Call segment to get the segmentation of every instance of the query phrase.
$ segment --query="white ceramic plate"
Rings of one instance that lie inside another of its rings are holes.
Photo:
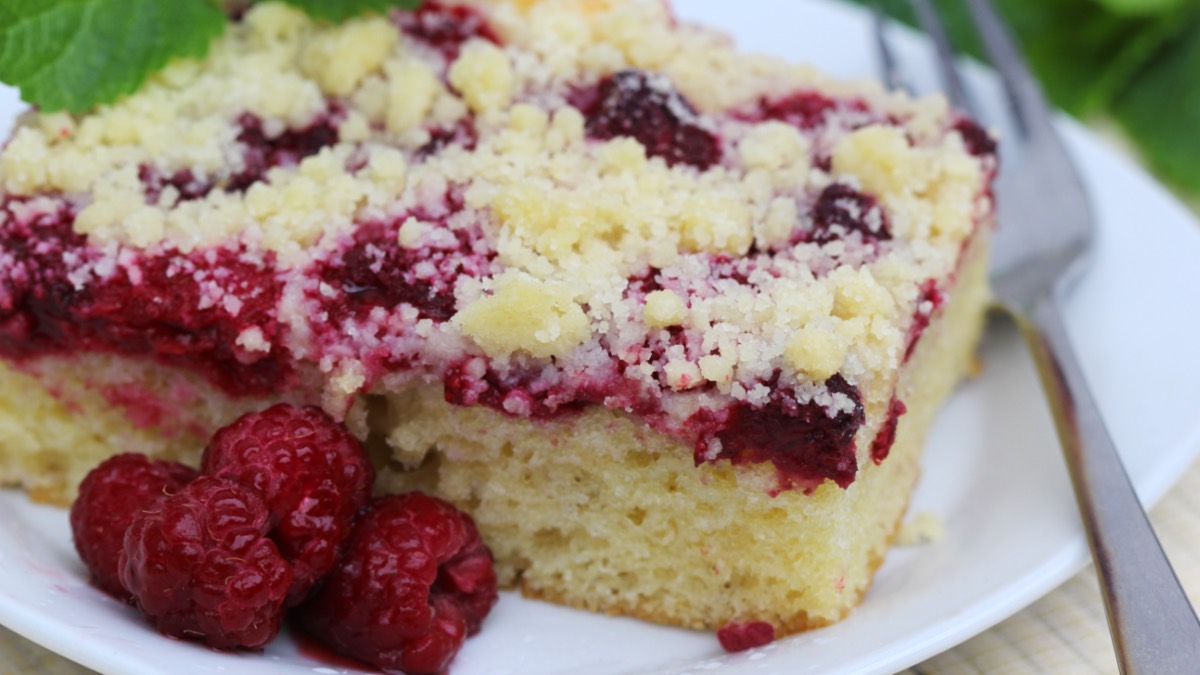
[[[941,515],[947,535],[932,545],[892,551],[861,607],[839,625],[788,638],[753,652],[725,656],[712,635],[593,615],[504,595],[481,634],[468,642],[453,665],[453,675],[663,673],[878,673],[895,671],[952,646],[1007,617],[1063,581],[1086,561],[1086,549],[1050,422],[1031,366],[1013,331],[1001,328],[985,342],[985,374],[964,386],[942,409],[928,446],[924,476],[912,507]],[[1193,343],[1200,327],[1193,296],[1200,284],[1200,234],[1190,214],[1149,178],[1079,128],[1066,125],[1069,144],[1086,174],[1103,230],[1095,266],[1074,294],[1066,318],[1090,381],[1140,494],[1151,503],[1160,496],[1200,449],[1200,423],[1193,414],[1200,395],[1200,352]],[[2,491],[0,505],[0,623],[76,661],[103,672],[131,675],[166,672],[337,673],[344,667],[310,658],[285,634],[262,653],[227,654],[159,636],[130,609],[92,589],[71,545],[65,512],[29,504],[21,493]],[[869,23],[862,12],[829,2],[677,0],[679,14],[731,30],[743,47],[813,63],[838,76],[870,75]],[[18,107],[12,92],[4,92],[0,120],[10,120]],[[919,51],[921,45],[909,38],[905,49]]]

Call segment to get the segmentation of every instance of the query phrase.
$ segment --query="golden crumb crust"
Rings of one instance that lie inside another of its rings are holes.
[[[597,359],[633,359],[638,346],[679,328],[702,343],[685,355],[669,351],[621,372],[645,389],[689,394],[671,407],[679,417],[735,400],[762,403],[761,383],[777,371],[800,388],[813,388],[840,372],[870,400],[886,400],[904,353],[920,283],[952,274],[963,242],[991,207],[983,187],[991,159],[971,154],[942,99],[887,94],[872,83],[831,81],[810,69],[736,51],[721,33],[675,20],[663,2],[578,2],[437,4],[470,12],[487,26],[449,49],[430,44],[395,16],[371,16],[336,25],[317,23],[285,4],[257,3],[216,42],[206,59],[176,61],[135,94],[85,116],[29,113],[0,153],[0,186],[11,199],[62,194],[77,212],[72,228],[115,258],[140,251],[179,256],[230,246],[271,263],[289,279],[274,316],[287,326],[286,339],[271,340],[263,318],[238,337],[243,360],[284,351],[321,362],[330,399],[369,389],[383,376],[362,354],[375,348],[366,336],[387,332],[392,350],[436,373],[446,361],[476,356],[505,373],[550,366],[570,377],[595,369]],[[454,308],[449,321],[387,316],[338,327],[345,349],[329,350],[313,339],[325,314],[303,269],[341,255],[364,223],[387,222],[402,250],[426,258],[466,241],[488,264],[444,282]],[[646,73],[638,97],[660,97],[684,125],[718,139],[718,161],[698,166],[664,154],[635,135],[601,133],[581,97],[618,73]],[[873,229],[886,220],[888,240],[878,245],[852,236],[827,242],[804,237],[820,214],[819,194],[831,185],[846,185],[878,202]],[[321,146],[249,178],[248,134],[277,140],[316,126],[330,128]],[[799,94],[832,108],[819,124],[787,117],[769,106]],[[642,293],[630,281],[655,274],[669,287]],[[754,259],[748,269],[716,270],[722,256]]]

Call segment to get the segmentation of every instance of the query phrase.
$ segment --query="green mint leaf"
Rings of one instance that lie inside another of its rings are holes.
[[[1195,149],[1200,146],[1200,89],[1194,84],[1200,81],[1200,19],[1194,15],[1188,30],[1159,53],[1118,96],[1113,107],[1113,114],[1138,146],[1148,164],[1160,176],[1177,187],[1195,193],[1200,193],[1200,157]]]
[[[1057,0],[1042,4],[1040,12],[1018,9],[1006,13],[1020,38],[1028,59],[1054,104],[1081,118],[1100,114],[1108,108],[1118,91],[1128,84],[1142,66],[1171,38],[1180,31],[1177,12],[1137,18],[1118,16],[1072,0]]]
[[[0,80],[20,88],[22,99],[47,111],[66,110],[78,114],[135,91],[149,75],[165,66],[172,58],[204,56],[212,39],[222,33],[227,17],[209,0],[7,0],[0,12]]]
[[[1098,3],[1114,13],[1128,15],[1147,15],[1156,14],[1176,9],[1187,4],[1195,4],[1196,0],[1094,0]]]
[[[355,16],[368,13],[384,13],[393,8],[413,9],[420,5],[422,0],[283,0],[288,4],[303,10],[313,18],[324,19],[332,21],[342,21]]]
[[[1180,29],[1177,11],[1143,17],[1120,16],[1106,10],[1092,0],[996,0],[995,5],[1006,18],[1023,47],[1026,56],[1051,100],[1058,106],[1079,117],[1094,115],[1106,109],[1115,95],[1151,56]],[[936,0],[954,43],[971,55],[984,60],[972,23],[961,0]],[[906,2],[891,2],[883,4],[888,12],[911,24],[915,23]]]

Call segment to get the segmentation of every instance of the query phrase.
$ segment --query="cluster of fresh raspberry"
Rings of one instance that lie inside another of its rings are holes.
[[[83,480],[70,516],[76,548],[100,589],[138,606],[164,634],[201,641],[220,649],[262,647],[278,633],[286,610],[293,607],[303,627],[335,650],[380,667],[412,673],[441,673],[498,599],[491,555],[470,517],[443,501],[416,492],[370,499],[373,469],[360,443],[348,431],[317,408],[280,405],[244,416],[216,433],[205,450],[200,473],[181,464],[125,453],[104,461]]]

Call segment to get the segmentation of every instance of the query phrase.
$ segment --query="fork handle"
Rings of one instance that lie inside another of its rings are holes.
[[[1073,350],[1060,311],[1063,290],[1061,286],[1037,302],[1028,316],[1016,319],[1030,347],[1054,417],[1103,594],[1111,634],[1122,674],[1152,674],[1195,673],[1200,667],[1200,622],[1158,541],[1121,462]]]

